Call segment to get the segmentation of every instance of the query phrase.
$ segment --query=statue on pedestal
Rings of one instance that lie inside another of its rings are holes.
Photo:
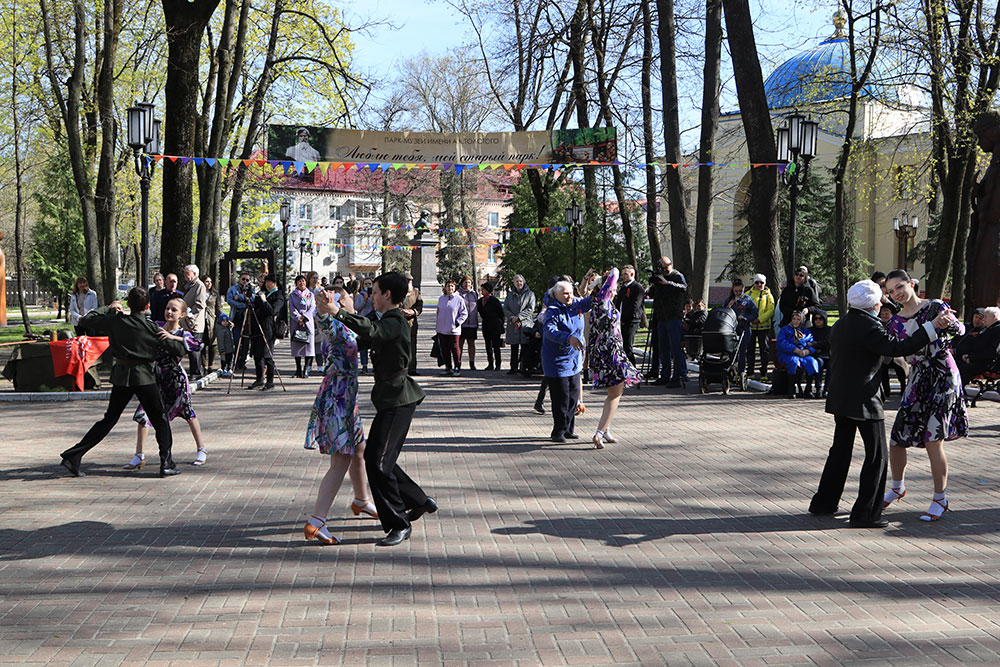
[[[425,233],[433,235],[429,227],[429,223],[431,215],[430,211],[425,209],[420,212],[419,218],[414,227],[416,233],[413,239],[414,242],[421,242]]]
[[[990,111],[979,115],[973,125],[980,148],[991,156],[990,164],[974,192],[974,202],[967,249],[966,295],[965,310],[969,312],[978,307],[996,306],[1000,301],[1000,112]]]
[[[416,233],[411,242],[413,246],[411,258],[411,272],[413,279],[413,286],[418,289],[425,298],[438,298],[443,292],[441,286],[437,280],[437,250],[438,240],[434,232],[430,230],[429,225],[431,214],[429,210],[422,210],[419,219],[414,226]]]

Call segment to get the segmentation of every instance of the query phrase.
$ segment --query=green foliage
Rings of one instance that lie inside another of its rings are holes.
[[[546,288],[551,278],[558,275],[574,275],[573,258],[573,234],[568,231],[528,232],[512,231],[498,271],[509,284],[515,274],[522,274],[530,287],[539,295]],[[628,262],[619,216],[608,213],[606,235],[603,215],[594,220],[585,220],[579,230],[577,242],[577,278],[582,277],[589,267],[601,272],[613,266],[621,267]],[[523,176],[513,189],[513,211],[507,226],[511,229],[539,227],[566,227],[565,212],[576,196],[579,204],[581,199],[576,184],[567,184],[552,192],[548,217],[539,223],[537,205],[527,178]],[[641,232],[635,236],[637,256],[649,255]],[[643,223],[637,221],[637,215],[643,211],[637,208],[632,214],[633,228],[642,228]]]
[[[38,217],[33,229],[29,263],[39,283],[46,290],[63,296],[70,292],[77,277],[86,275],[86,265],[82,216],[78,199],[70,170],[65,168],[67,158],[62,155],[57,155],[47,161],[43,175],[46,188],[35,193],[34,197],[38,207]]]
[[[812,169],[809,173],[799,192],[798,200],[796,234],[796,266],[807,266],[811,276],[820,286],[821,297],[836,293],[834,253],[834,198],[832,176],[829,170]],[[725,280],[740,276],[746,276],[756,272],[748,225],[737,232],[730,261],[716,280]],[[867,278],[870,273],[870,265],[861,253],[861,242],[857,233],[848,235],[847,262],[848,284]],[[780,188],[778,197],[780,246],[786,253],[789,246],[790,228],[789,222],[790,205],[788,188]]]

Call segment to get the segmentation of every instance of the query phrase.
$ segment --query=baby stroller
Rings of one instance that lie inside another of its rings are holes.
[[[721,384],[723,394],[728,394],[731,386],[736,386],[741,390],[746,390],[746,375],[737,372],[736,362],[741,336],[737,332],[737,315],[732,309],[719,307],[709,311],[702,333],[702,351],[699,358],[700,372],[700,393],[706,393],[710,384]]]
[[[528,377],[534,374],[541,372],[541,349],[542,339],[535,336],[536,330],[540,331],[540,324],[535,327],[528,327],[522,328],[522,336],[526,337],[527,341],[521,345],[519,364],[519,369],[522,376]]]

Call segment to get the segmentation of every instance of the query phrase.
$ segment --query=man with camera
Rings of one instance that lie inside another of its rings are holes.
[[[653,312],[660,366],[660,378],[653,383],[673,388],[681,386],[681,382],[687,380],[687,368],[681,344],[683,332],[681,327],[685,300],[687,296],[687,286],[685,277],[678,271],[674,270],[671,258],[664,256],[659,261],[650,278],[650,292],[654,301]]]
[[[276,337],[276,322],[281,319],[286,307],[284,296],[277,288],[277,278],[272,274],[268,274],[264,280],[264,290],[258,294],[252,305],[253,311],[247,324],[251,332],[256,375],[255,382],[250,385],[249,389],[259,389],[266,391],[274,388],[273,378],[275,371],[273,356],[273,349]]]
[[[229,317],[233,324],[233,341],[239,341],[244,325],[248,305],[252,303],[254,296],[254,290],[249,272],[244,271],[239,274],[238,282],[227,288],[226,301],[231,308]],[[234,371],[241,372],[245,370],[247,356],[249,349],[249,345],[245,344],[239,345],[238,357],[235,361]]]

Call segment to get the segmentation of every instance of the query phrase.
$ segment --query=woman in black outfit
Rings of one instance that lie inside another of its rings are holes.
[[[494,287],[492,283],[488,282],[481,285],[481,291],[482,295],[477,302],[477,310],[482,322],[482,329],[488,364],[486,371],[501,369],[501,355],[500,351],[501,341],[505,326],[505,318],[502,304],[493,294]]]

